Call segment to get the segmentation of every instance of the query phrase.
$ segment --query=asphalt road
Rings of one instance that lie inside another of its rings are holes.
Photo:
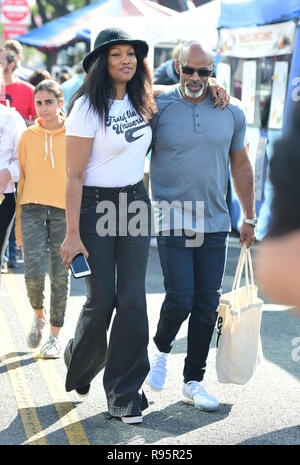
[[[0,379],[1,391],[0,414],[0,445],[42,444],[49,445],[97,445],[118,446],[151,445],[157,447],[168,445],[174,448],[191,445],[300,445],[300,317],[294,310],[274,305],[266,299],[263,312],[261,334],[264,358],[255,376],[245,385],[241,386],[218,383],[215,370],[215,334],[212,340],[205,380],[209,391],[220,400],[219,411],[208,413],[197,410],[181,401],[182,371],[186,348],[186,323],[182,326],[170,357],[168,382],[165,391],[156,394],[145,384],[144,389],[151,406],[145,411],[143,425],[130,426],[109,418],[102,383],[102,372],[93,381],[89,396],[84,400],[64,390],[65,367],[62,359],[44,361],[26,347],[26,336],[32,321],[32,312],[26,296],[22,260],[19,267],[10,274],[3,276],[0,297]],[[164,293],[162,276],[157,249],[151,247],[147,275],[147,296],[150,334],[153,338]],[[78,315],[84,300],[84,281],[72,279],[64,329],[60,332],[63,347],[73,335]],[[224,293],[230,290],[239,252],[237,237],[231,236],[224,285]],[[47,279],[46,294],[46,303],[49,302],[49,283]],[[256,244],[252,250],[255,257]]]

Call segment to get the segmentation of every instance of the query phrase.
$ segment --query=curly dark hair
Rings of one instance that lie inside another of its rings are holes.
[[[69,114],[76,100],[80,97],[84,95],[89,98],[90,106],[98,113],[101,120],[104,121],[108,118],[110,106],[110,99],[114,99],[116,95],[116,90],[110,77],[107,70],[108,57],[109,47],[101,53],[90,67],[81,86],[74,94],[68,109]],[[150,70],[147,61],[141,53],[139,49],[135,47],[135,52],[137,60],[137,66],[136,71],[132,79],[128,82],[126,89],[130,100],[137,113],[145,122],[149,122],[152,116],[157,110],[152,90],[152,80]]]

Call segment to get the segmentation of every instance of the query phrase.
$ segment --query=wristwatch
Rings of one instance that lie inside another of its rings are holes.
[[[251,219],[245,218],[244,218],[243,222],[244,222],[251,225],[256,226],[257,222],[257,218],[256,217]]]

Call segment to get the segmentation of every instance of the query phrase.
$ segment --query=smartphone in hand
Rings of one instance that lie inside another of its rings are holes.
[[[73,259],[70,266],[73,276],[77,279],[91,274],[91,272],[90,268],[86,259],[82,253],[81,253],[77,255],[73,258]]]

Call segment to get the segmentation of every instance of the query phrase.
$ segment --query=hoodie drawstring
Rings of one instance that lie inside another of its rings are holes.
[[[55,168],[54,160],[53,149],[52,151],[53,143],[53,137],[54,136],[50,135],[50,153],[52,168]],[[44,160],[47,160],[48,152],[47,135],[46,133],[45,136],[45,156]]]

